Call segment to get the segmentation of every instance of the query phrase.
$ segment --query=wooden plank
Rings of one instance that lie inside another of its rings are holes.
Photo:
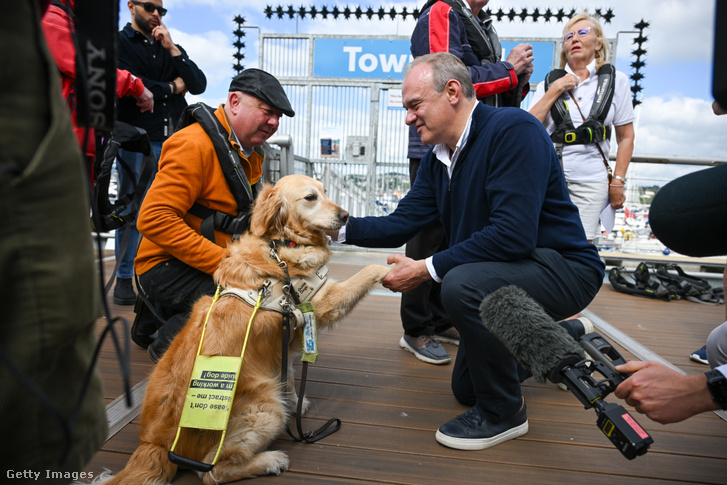
[[[385,483],[389,484],[536,483],[696,483],[724,483],[724,471],[727,467],[727,447],[722,446],[727,434],[727,424],[712,413],[705,413],[680,423],[662,426],[630,410],[639,423],[656,439],[647,455],[626,461],[597,428],[595,411],[585,409],[570,392],[561,391],[551,383],[541,384],[528,380],[523,385],[531,431],[525,436],[485,451],[467,452],[445,448],[434,441],[434,432],[441,424],[467,409],[453,398],[450,388],[452,365],[434,366],[422,363],[397,346],[402,333],[399,316],[400,298],[383,293],[368,296],[336,329],[320,333],[321,355],[316,365],[309,367],[307,393],[312,403],[304,421],[304,429],[313,429],[332,416],[343,420],[343,429],[315,444],[294,443],[282,435],[271,447],[288,452],[292,469],[278,477],[254,478],[264,484],[322,484]],[[690,361],[688,353],[702,346],[710,330],[724,320],[724,306],[707,306],[684,301],[665,302],[619,294],[605,284],[588,309],[688,373],[704,372],[707,367]],[[107,442],[88,466],[87,471],[120,470],[138,444],[139,421],[138,417]],[[106,342],[98,367],[104,376],[108,397],[122,389],[114,354]],[[141,380],[153,367],[145,351],[132,344],[132,378]],[[334,263],[329,266],[334,279],[343,280],[358,271],[360,266]],[[195,474],[180,471],[173,484],[200,484]],[[132,308],[111,305],[112,314],[134,319]],[[451,356],[458,348],[446,345]],[[621,402],[609,395],[607,402]]]

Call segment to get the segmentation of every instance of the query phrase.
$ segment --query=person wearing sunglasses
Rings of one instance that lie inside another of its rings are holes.
[[[166,25],[161,20],[168,13],[161,0],[146,1],[130,0],[126,3],[132,20],[119,32],[118,55],[119,67],[129,71],[141,79],[154,96],[154,112],[140,110],[136,103],[125,98],[120,99],[118,105],[118,120],[146,130],[157,159],[160,155],[162,145],[173,133],[178,120],[187,103],[185,99],[186,93],[201,94],[206,90],[206,77],[181,46],[174,43]],[[113,294],[114,304],[131,305],[137,301],[132,282],[138,237],[137,226],[133,223],[127,228],[116,230],[116,257],[122,259],[117,272],[117,281]],[[120,150],[119,154],[135,172],[136,179],[141,168],[141,154]],[[119,193],[133,192],[132,178],[125,170],[119,170]],[[126,252],[119,254],[126,230],[130,231]]]
[[[539,84],[531,102],[530,112],[544,124],[560,156],[568,189],[572,200],[578,208],[587,237],[591,242],[597,234],[602,211],[609,205],[613,210],[622,208],[625,201],[624,189],[627,171],[634,147],[634,113],[627,75],[615,70],[609,62],[609,44],[598,21],[586,13],[579,13],[569,20],[563,31],[560,69],[549,73],[545,81]],[[614,129],[617,146],[616,162],[612,171],[609,163],[610,133]],[[596,92],[601,90],[607,94],[594,102]]]

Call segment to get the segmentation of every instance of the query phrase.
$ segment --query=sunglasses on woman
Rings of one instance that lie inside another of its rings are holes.
[[[161,17],[165,16],[168,10],[160,6],[157,6],[150,2],[143,2],[132,0],[130,0],[133,5],[142,6],[147,13],[153,13],[156,9]]]
[[[591,31],[591,27],[584,27],[586,28],[579,29],[575,32],[570,32],[565,35],[563,39],[564,43],[570,41],[576,34],[577,33],[579,37],[583,37],[587,35]]]

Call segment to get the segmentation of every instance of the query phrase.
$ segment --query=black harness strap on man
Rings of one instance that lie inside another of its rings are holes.
[[[202,235],[211,241],[215,241],[214,234],[215,230],[233,235],[240,235],[249,229],[250,215],[249,210],[259,189],[259,183],[251,186],[242,168],[240,157],[230,142],[228,133],[214,114],[214,109],[203,103],[195,103],[184,109],[177,126],[177,131],[196,122],[202,127],[211,140],[231,192],[238,205],[238,214],[235,216],[211,209],[198,203],[194,204],[188,212],[202,219],[201,230]],[[261,150],[257,146],[255,150]]]
[[[562,97],[555,102],[550,111],[556,127],[555,131],[551,136],[552,141],[557,144],[564,144],[568,145],[597,143],[610,138],[612,130],[604,125],[604,123],[614,97],[616,69],[612,64],[607,63],[597,71],[598,83],[594,100],[587,119],[576,129],[569,113],[569,105]],[[545,91],[549,89],[552,83],[567,74],[564,69],[555,69],[546,75],[545,84]]]

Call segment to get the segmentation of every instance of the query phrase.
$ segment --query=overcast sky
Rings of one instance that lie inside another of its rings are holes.
[[[611,23],[603,24],[606,37],[618,39],[617,68],[630,76],[631,70],[634,25],[642,19],[648,22],[646,49],[642,103],[637,109],[635,154],[670,155],[727,160],[727,115],[718,117],[712,113],[712,73],[714,30],[714,2],[710,0],[627,0],[554,2],[550,1],[507,1],[491,0],[490,10],[548,9],[612,9],[615,16]],[[214,106],[224,101],[233,71],[235,16],[244,16],[247,30],[244,66],[257,67],[258,33],[308,33],[354,35],[410,35],[414,26],[414,20],[353,20],[292,19],[265,18],[265,6],[321,7],[380,8],[401,10],[405,5],[410,12],[424,3],[401,0],[364,3],[324,2],[263,2],[232,0],[165,0],[164,5],[169,11],[164,20],[175,42],[181,45],[207,76],[208,88],[201,96],[189,96],[188,102],[203,101]],[[533,22],[529,17],[524,23],[519,18],[512,22],[506,19],[495,23],[500,37],[559,37],[564,25],[554,20]],[[630,168],[630,175],[662,182],[690,170],[659,165],[641,165]],[[120,10],[120,28],[130,20],[128,9],[122,0]]]

